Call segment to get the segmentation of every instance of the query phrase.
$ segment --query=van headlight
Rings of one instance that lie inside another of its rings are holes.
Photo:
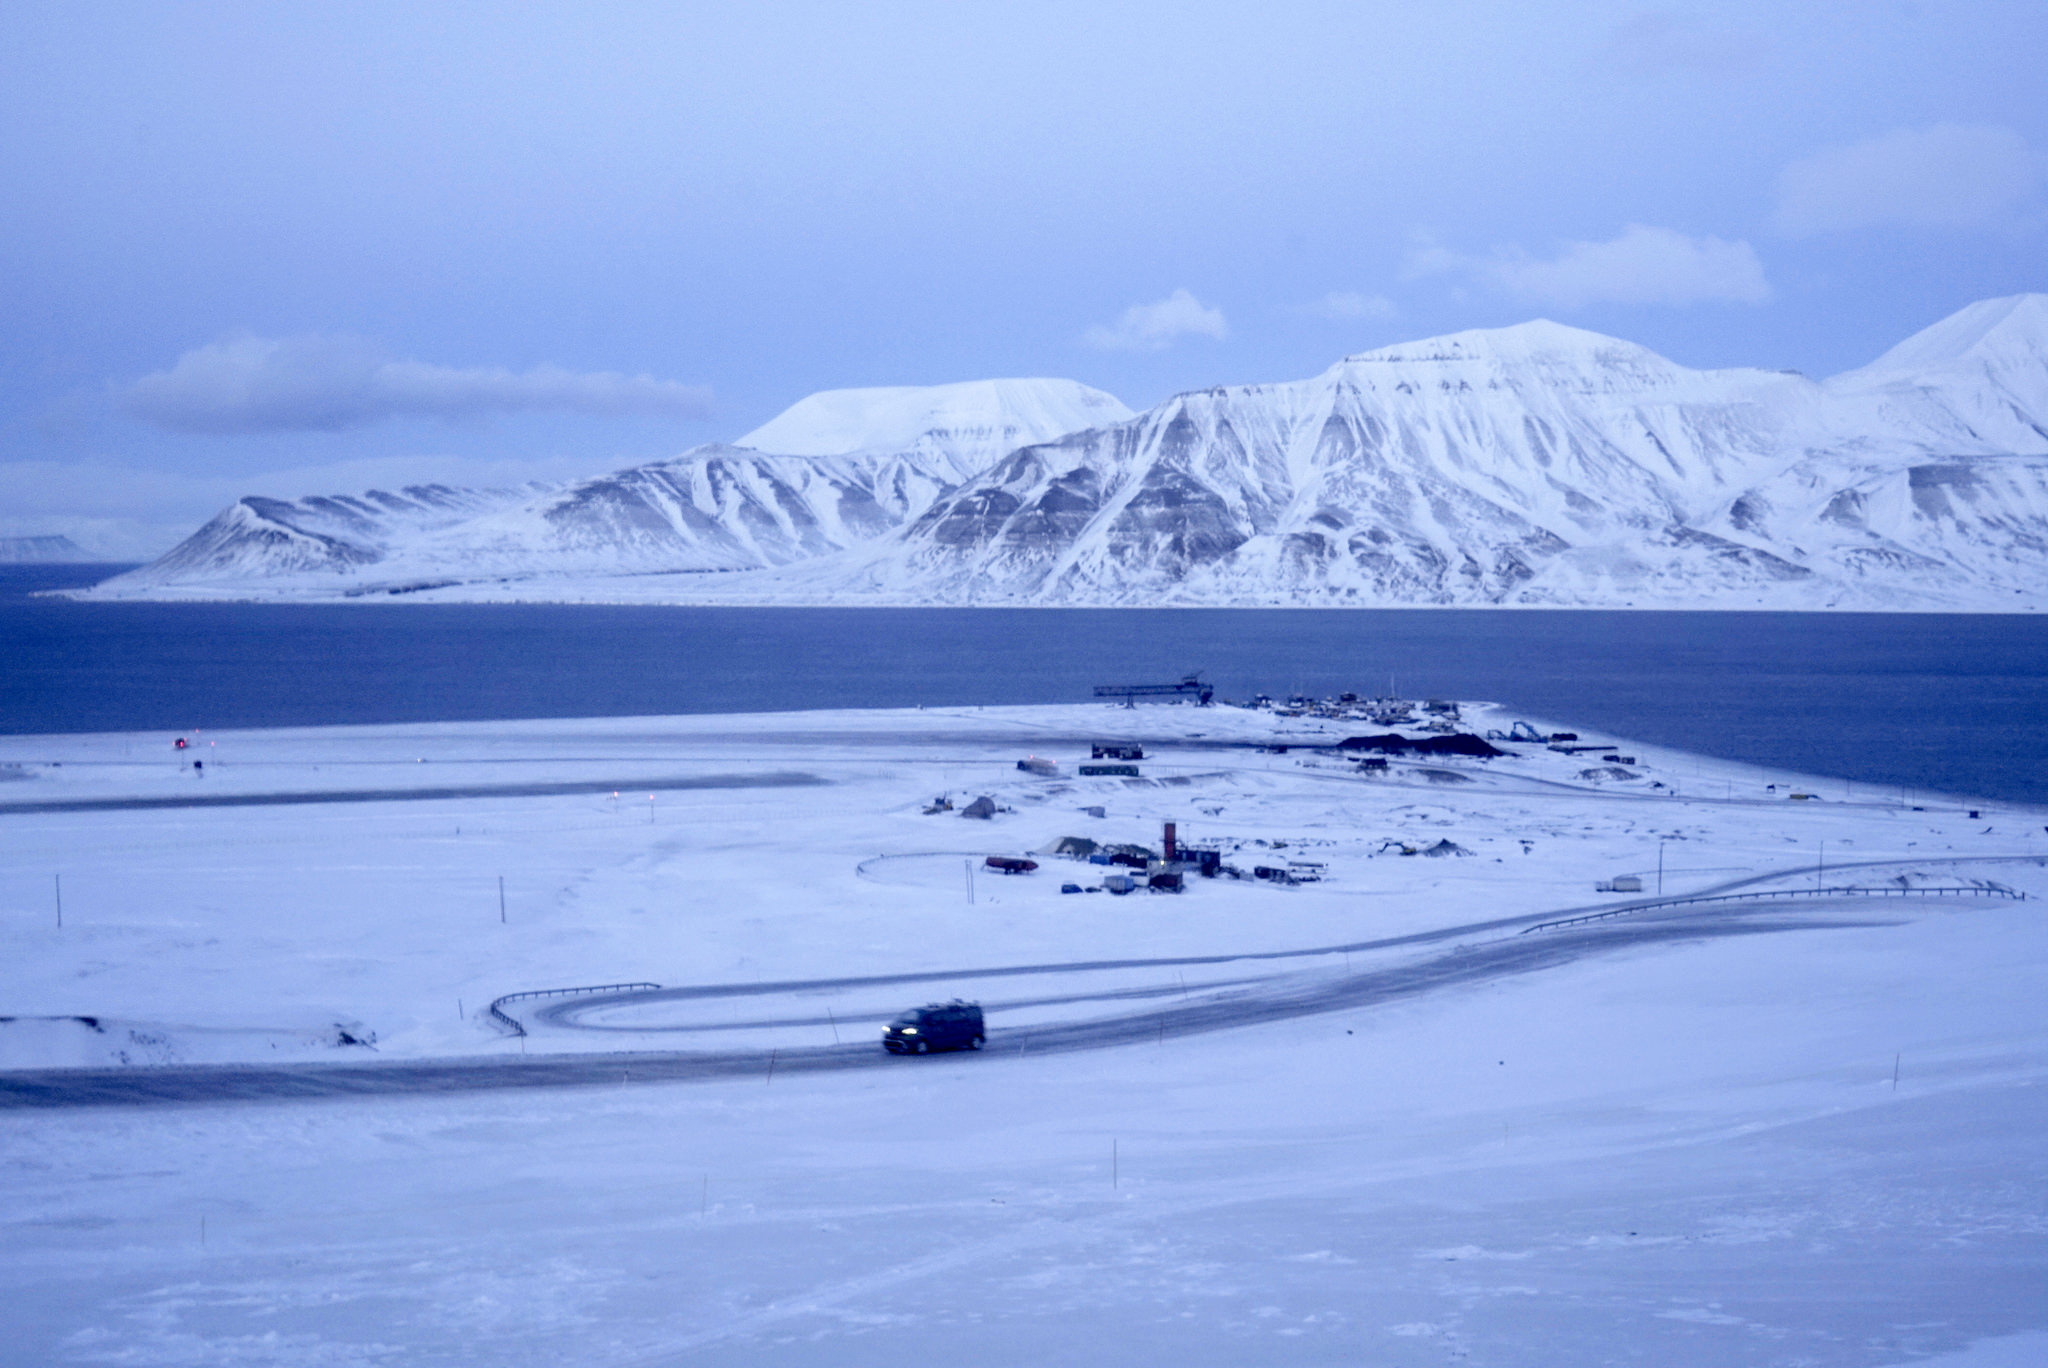
[[[917,1029],[913,1027],[904,1027],[899,1029],[903,1035],[913,1035],[917,1034]]]

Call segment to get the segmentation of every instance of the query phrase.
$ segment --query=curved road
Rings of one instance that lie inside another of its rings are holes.
[[[124,1106],[432,1094],[542,1087],[594,1086],[746,1077],[766,1079],[773,1073],[937,1065],[939,1060],[902,1061],[867,1042],[784,1051],[666,1052],[337,1064],[171,1066],[134,1069],[60,1069],[0,1073],[0,1109]],[[1651,907],[1641,919],[1449,947],[1433,957],[1356,973],[1282,974],[1137,1014],[1039,1025],[997,1035],[984,1056],[958,1055],[955,1060],[1115,1047],[1395,1001],[1457,986],[1541,971],[1596,954],[1677,941],[1827,927],[1882,925],[1860,904],[1861,919],[1819,915],[1825,899],[1796,910],[1777,904],[1662,913]],[[1534,919],[1516,918],[1363,945],[1417,945]],[[768,992],[810,983],[664,990],[669,997]],[[563,1008],[649,998],[648,993],[564,1002]],[[1101,965],[1028,966],[1015,972],[1046,973]],[[915,981],[939,976],[926,974],[854,981]],[[1155,963],[1214,962],[1248,955]]]
[[[1152,968],[1175,969],[1226,964],[1303,960],[1441,943],[1493,932],[1536,929],[1546,924],[1591,913],[1647,913],[1807,874],[1803,864],[1724,881],[1678,895],[1599,902],[1368,940],[1305,948],[1193,956],[1108,959],[850,977],[689,986],[568,998],[535,1010],[534,1016],[555,1025],[589,1030],[647,1031],[668,1029],[589,1025],[577,1019],[586,1012],[629,1002],[635,1004],[951,981]],[[1829,867],[1835,871],[1962,864],[2025,863],[2048,865],[2048,855],[2010,855],[1843,861]],[[813,1019],[737,1023],[734,1027],[825,1024],[827,1017]],[[1694,920],[1738,914],[1723,907],[1689,914]],[[1099,1000],[1148,990],[1073,996],[1070,1001]],[[1041,1005],[1035,1001],[1007,1005]],[[1202,991],[1222,986],[1211,982]]]

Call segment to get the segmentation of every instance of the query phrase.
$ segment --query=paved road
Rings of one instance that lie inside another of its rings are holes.
[[[824,785],[830,782],[808,773],[780,771],[768,773],[470,785],[428,788],[348,789],[290,792],[86,798],[0,804],[0,815],[78,812],[276,806],[345,803],[428,801],[475,798],[527,797],[713,789],[802,787]]]
[[[750,1077],[852,1069],[944,1066],[945,1060],[900,1060],[866,1042],[783,1051],[641,1052],[601,1055],[340,1064],[175,1066],[133,1069],[64,1069],[0,1073],[0,1110],[424,1095],[542,1087],[594,1086]],[[1426,959],[1352,974],[1285,974],[1136,1014],[1035,1026],[997,1035],[984,1055],[953,1057],[962,1061],[1130,1045],[1399,1000],[1477,982],[1536,972],[1592,955],[1669,942],[1814,928],[1883,924],[1775,906],[1685,914],[1649,912],[1642,920],[1598,925],[1541,936],[1459,944]],[[1412,944],[1427,938],[1415,936],[1385,943]],[[772,985],[746,985],[747,991],[773,991]]]
[[[864,987],[1153,968],[1168,969],[1315,959],[1464,940],[1491,933],[1524,930],[1588,914],[1652,914],[1667,906],[1677,908],[1701,897],[1729,895],[1760,884],[1776,883],[1805,874],[1803,866],[1792,866],[1717,883],[1666,898],[1616,899],[1387,937],[1304,948],[1211,955],[1107,959],[851,977],[688,986],[566,998],[535,1009],[533,1016],[552,1025],[581,1029],[648,1031],[670,1028],[587,1025],[578,1018],[588,1012],[617,1005],[815,992]],[[2048,866],[2048,856],[2009,855],[1844,861],[1828,866],[1834,871],[2026,862]],[[735,1023],[733,1028],[793,1024],[825,1024],[827,1017],[812,1019]],[[1731,913],[1725,905],[1717,909],[1685,909],[1696,918],[1718,918]]]

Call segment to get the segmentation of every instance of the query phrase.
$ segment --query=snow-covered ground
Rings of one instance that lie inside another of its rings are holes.
[[[1382,728],[1224,708],[1041,707],[379,727],[190,736],[0,737],[0,1070],[190,1065],[575,1057],[604,1076],[583,1086],[238,1103],[0,1110],[6,1190],[0,1363],[986,1363],[2009,1364],[2048,1357],[2047,936],[2048,814],[1761,771],[1616,741],[1626,779],[1591,754],[1400,760],[1381,778],[1300,744]],[[1060,894],[1107,871],[1043,853],[1064,836],[1158,847],[1162,820],[1241,867],[1322,864],[1322,883],[1195,879],[1185,895]],[[1489,924],[1631,903],[1593,884],[1632,873],[1654,894],[1661,859],[1664,892],[1986,886],[2031,897],[1784,899],[1617,917],[1607,939]],[[989,1006],[988,1052],[832,1068],[899,1008],[959,993]],[[626,1001],[550,1015],[544,999],[506,1004],[530,1035],[495,1027],[485,1004],[511,991],[624,982],[752,991]],[[679,1051],[809,1063],[677,1083],[633,1071]],[[1142,739],[1141,781],[1077,777],[1091,740]],[[1007,807],[988,823],[925,810],[939,794]],[[1103,1048],[1029,1048],[1080,1022],[1104,1025]],[[986,854],[1035,855],[1032,875],[968,874]],[[1464,727],[1505,729],[1512,718],[1468,705]],[[1503,951],[1529,944],[1559,951],[1518,966]],[[1054,779],[1015,768],[1033,753],[1058,763]],[[1470,856],[1405,856],[1448,838]],[[917,973],[918,983],[817,985]]]

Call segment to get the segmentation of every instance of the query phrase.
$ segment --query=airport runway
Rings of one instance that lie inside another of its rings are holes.
[[[716,789],[808,787],[831,782],[807,773],[785,771],[759,774],[720,774],[704,776],[517,783],[387,789],[341,789],[291,792],[86,798],[0,804],[0,815],[25,814],[422,801],[479,798],[526,797]]]

